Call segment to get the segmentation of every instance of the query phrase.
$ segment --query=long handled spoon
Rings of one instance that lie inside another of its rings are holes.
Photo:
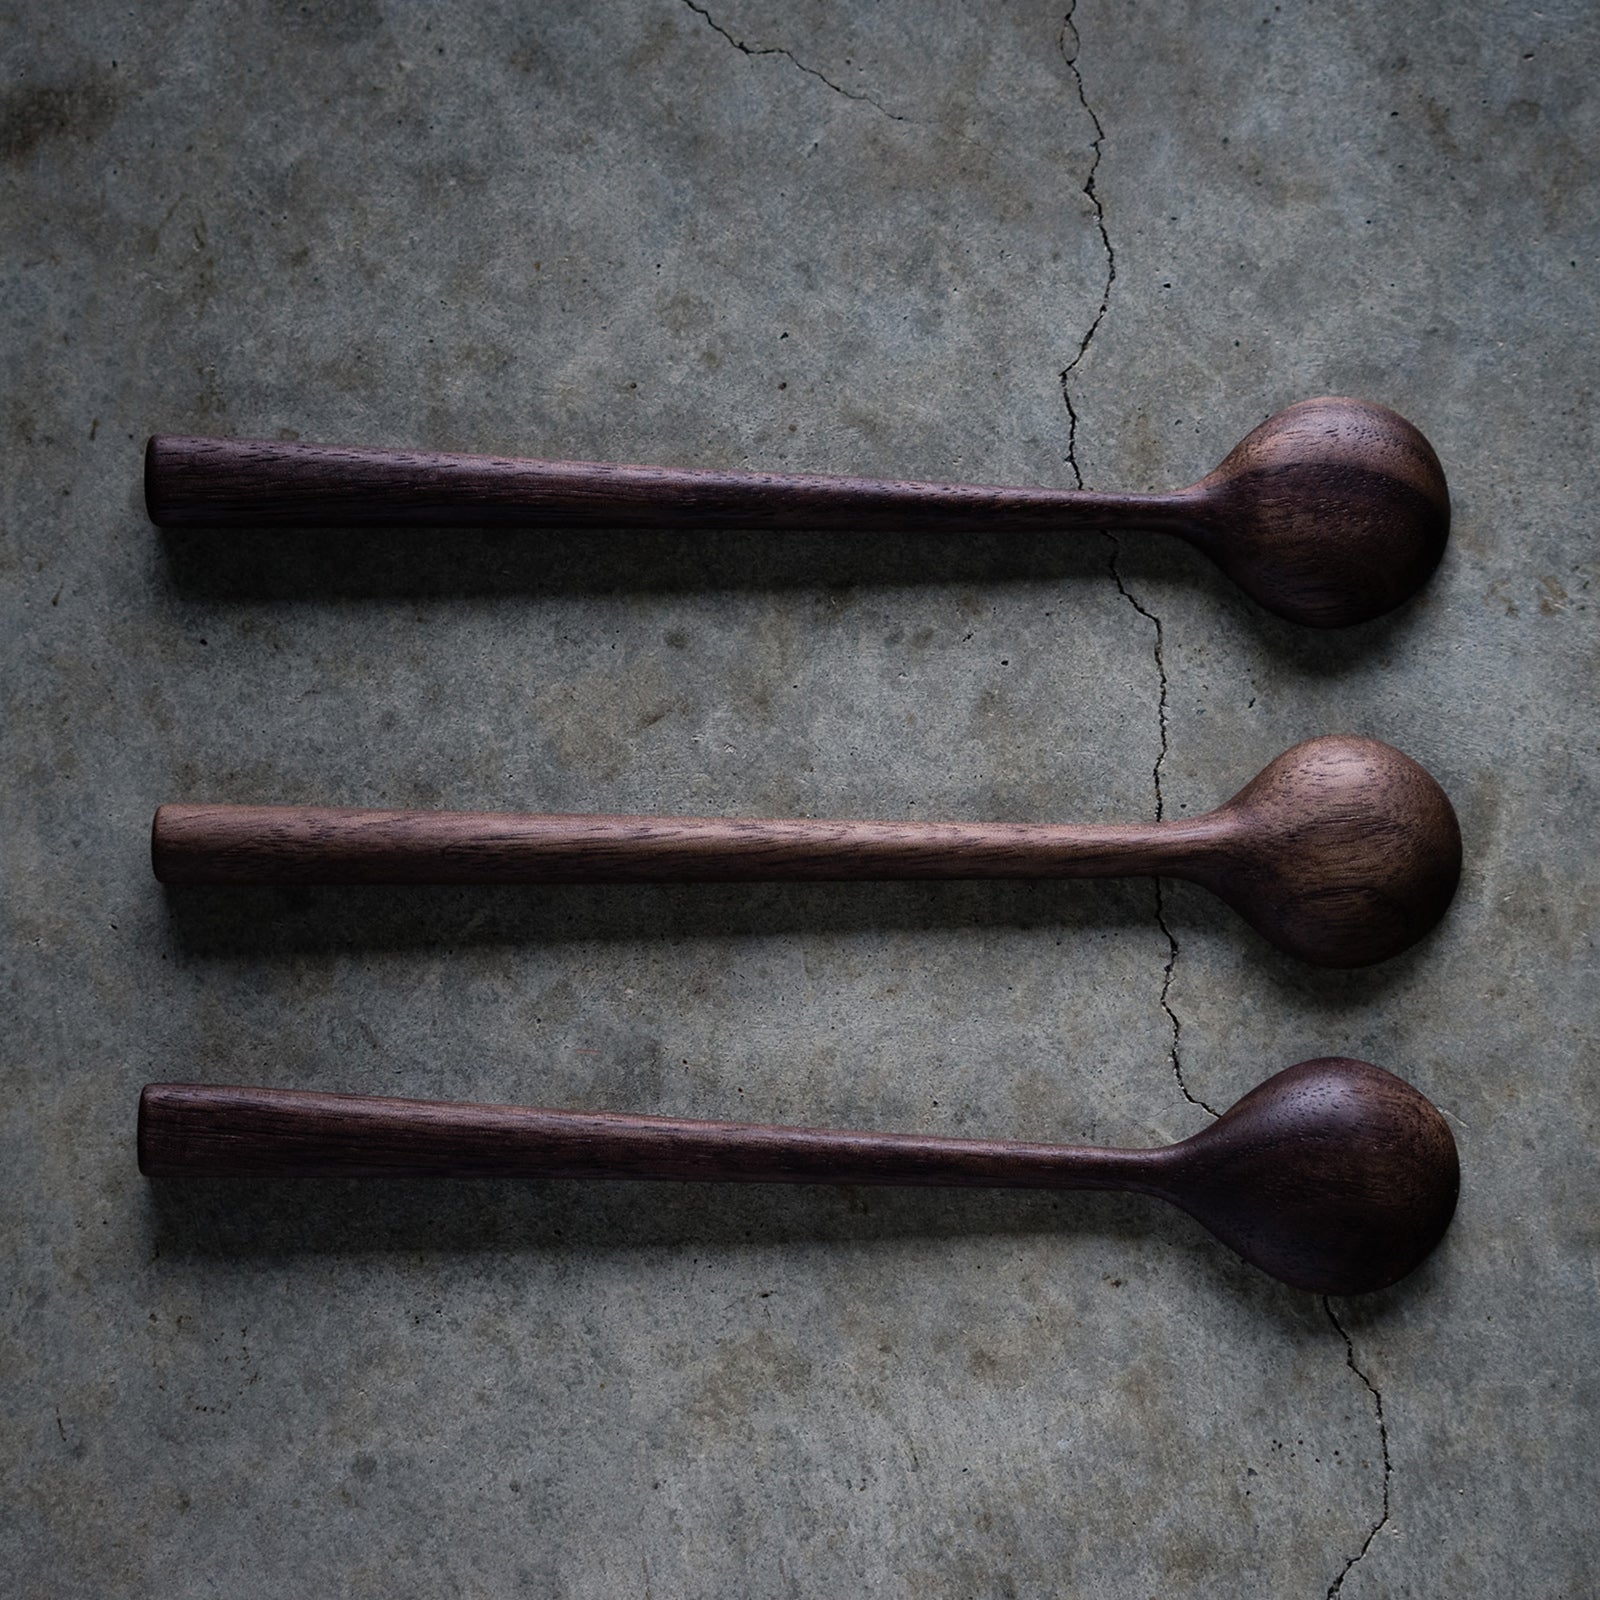
[[[1193,880],[1222,897],[1271,942],[1311,962],[1340,967],[1368,965],[1404,950],[1435,925],[1452,897],[1460,873],[1461,835],[1451,803],[1431,775],[1404,754],[1376,740],[1332,736],[1306,741],[1279,756],[1227,803],[1195,819],[1147,824],[1087,825],[730,819],[370,810],[320,807],[169,804],[158,808],[151,835],[156,877],[170,884],[410,883],[415,884],[887,879],[1078,878],[1158,874]]]
[[[1456,1144],[1441,1114],[1419,1091],[1381,1068],[1352,1059],[1324,1058],[1289,1067],[1253,1089],[1212,1125],[1171,1147],[1131,1150],[785,1127],[248,1088],[152,1083],[141,1092],[138,1123],[139,1166],[146,1175],[299,1176],[491,1176],[1130,1190],[1159,1196],[1187,1211],[1243,1258],[1290,1285],[1319,1292],[1349,1294],[1385,1288],[1415,1267],[1436,1245],[1454,1213],[1459,1178]]]
[[[1395,608],[1422,586],[1441,558],[1449,527],[1449,496],[1439,459],[1417,428],[1386,407],[1351,398],[1321,398],[1294,404],[1257,427],[1207,477],[1176,493],[1137,495],[541,461],[281,442],[156,436],[146,446],[145,489],[149,516],[161,526],[508,525],[534,520],[592,526],[765,528],[897,532],[931,528],[1005,532],[1148,529],[1175,534],[1202,550],[1262,606],[1289,620],[1323,628],[1362,622]]]

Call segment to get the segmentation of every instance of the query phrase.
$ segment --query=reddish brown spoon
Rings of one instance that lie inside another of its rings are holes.
[[[1290,748],[1225,805],[1191,820],[1125,825],[762,820],[367,810],[287,806],[163,805],[153,819],[152,856],[157,878],[175,884],[404,883],[414,884],[879,879],[1067,878],[1157,874],[1189,879],[1219,894],[1272,943],[1311,962],[1340,967],[1366,965],[1399,953],[1434,927],[1453,895],[1460,872],[1460,833],[1450,801],[1425,769],[1385,743],[1353,737],[1324,737]]]
[[[1459,1175],[1456,1146],[1442,1115],[1420,1092],[1376,1065],[1327,1057],[1290,1066],[1251,1091],[1213,1124],[1167,1148],[1129,1150],[796,1128],[244,1088],[152,1083],[141,1094],[138,1125],[139,1166],[146,1175],[297,1176],[475,1176],[1116,1189],[1158,1195],[1191,1214],[1243,1258],[1290,1285],[1318,1292],[1348,1294],[1380,1289],[1403,1277],[1435,1247],[1454,1213]]]
[[[853,532],[1155,530],[1177,535],[1206,553],[1253,599],[1283,618],[1320,628],[1358,623],[1388,612],[1420,589],[1438,563],[1447,539],[1451,509],[1442,467],[1424,435],[1398,414],[1372,402],[1333,396],[1296,403],[1255,428],[1206,478],[1176,493],[1136,495],[541,461],[281,442],[155,436],[147,445],[145,481],[148,515],[161,526],[512,525],[538,521],[565,525],[714,528],[842,529]]]

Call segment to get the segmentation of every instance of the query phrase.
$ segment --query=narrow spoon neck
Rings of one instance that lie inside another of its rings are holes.
[[[1131,1149],[1085,1146],[1039,1147],[1043,1158],[1030,1184],[1039,1188],[1126,1191],[1166,1196],[1164,1181],[1169,1152],[1165,1148]]]
[[[1053,874],[1047,869],[1039,874],[1079,878],[1143,876],[1187,877],[1203,871],[1229,833],[1227,821],[1215,812],[1199,816],[1133,824],[1073,824],[1047,829],[1056,864]]]
[[[1061,492],[1057,497],[1056,526],[1070,531],[1152,531],[1173,534],[1198,543],[1207,533],[1204,515],[1205,496],[1199,485],[1173,492],[1136,494],[1075,490]]]

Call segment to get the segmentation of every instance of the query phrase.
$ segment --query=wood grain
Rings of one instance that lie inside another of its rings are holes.
[[[485,527],[544,523],[586,527],[836,529],[883,534],[935,529],[998,533],[1138,529],[1172,533],[1204,551],[1255,600],[1282,617],[1312,626],[1346,626],[1390,611],[1420,589],[1439,561],[1449,532],[1449,496],[1440,462],[1422,434],[1397,414],[1371,402],[1333,396],[1288,407],[1251,432],[1212,473],[1187,489],[1168,494],[1105,494],[1080,490],[950,484],[536,460],[272,441],[154,436],[146,447],[145,484],[148,515],[164,528],[414,525]]]
[[[1404,1081],[1366,1062],[1328,1057],[1291,1067],[1256,1087],[1216,1122],[1181,1143],[1149,1151],[761,1125],[186,1084],[150,1084],[141,1094],[138,1125],[139,1169],[150,1176],[497,1176],[701,1181],[1125,1189],[1159,1196],[1183,1208],[1246,1259],[1285,1282],[1318,1292],[1351,1293],[1380,1288],[1402,1277],[1432,1250],[1452,1217],[1460,1175],[1454,1141],[1439,1111]]]
[[[1460,876],[1461,842],[1455,814],[1439,785],[1416,762],[1377,740],[1332,736],[1304,742],[1277,758],[1231,800],[1199,818],[1155,824],[1103,825],[776,820],[366,810],[342,808],[169,804],[156,811],[151,854],[157,877],[170,884],[413,884],[896,879],[1073,878],[1159,874],[1195,880],[1225,900],[1275,945],[1319,965],[1359,966],[1387,958],[1422,938],[1444,914]]]

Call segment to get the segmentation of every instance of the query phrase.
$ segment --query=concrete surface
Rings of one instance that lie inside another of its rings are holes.
[[[1597,1593],[1596,1244],[1594,409],[1599,26],[1589,6],[1080,6],[642,1],[592,8],[114,5],[10,9],[0,133],[5,252],[3,853],[6,991],[0,1563],[17,1595],[275,1595],[1582,1596]],[[181,1078],[1140,1144],[1184,1135],[1270,1070],[1317,1053],[1354,1053],[1399,1069],[1453,1116],[1466,1180],[1455,1230],[1425,1269],[1383,1296],[1327,1303],[1264,1280],[1178,1216],[1132,1199],[563,1186],[149,1185],[134,1171],[133,1106],[142,1081]],[[1295,738],[1333,729],[1382,735],[1433,769],[1462,812],[1468,872],[1440,933],[1380,970],[1328,975],[1279,956],[1198,890],[1125,884],[163,895],[144,854],[149,813],[165,798],[1084,820],[1203,810]],[[216,432],[617,459],[1148,488],[1188,482],[1278,405],[1319,391],[1369,394],[1409,414],[1438,445],[1456,497],[1454,541],[1435,583],[1399,616],[1331,637],[1272,622],[1186,551],[1159,540],[403,534],[161,538],[142,516],[139,449],[149,431]]]

